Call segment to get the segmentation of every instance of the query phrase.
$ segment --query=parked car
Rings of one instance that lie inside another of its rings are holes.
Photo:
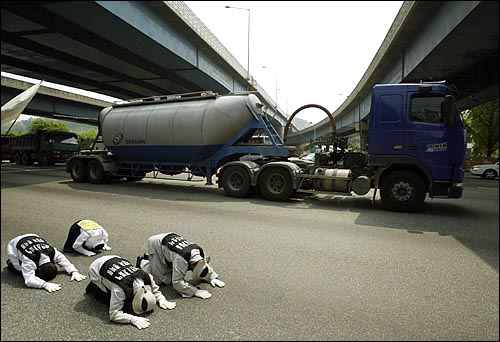
[[[484,164],[474,165],[470,171],[472,175],[480,176],[485,179],[489,179],[492,180],[499,176],[499,162],[497,162],[493,164]]]

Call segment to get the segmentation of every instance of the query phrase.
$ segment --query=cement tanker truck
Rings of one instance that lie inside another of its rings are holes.
[[[399,84],[395,85],[376,85],[373,89],[370,115],[368,152],[346,152],[346,138],[333,136],[333,150],[316,153],[314,163],[294,158],[295,148],[284,145],[284,141],[269,120],[266,107],[252,94],[219,95],[208,91],[204,92],[164,96],[132,100],[103,109],[100,115],[98,138],[90,149],[68,159],[66,168],[75,182],[106,183],[113,179],[142,180],[145,176],[174,175],[186,172],[191,176],[205,177],[207,185],[212,185],[212,176],[217,175],[218,185],[230,197],[245,197],[257,188],[266,200],[285,201],[300,190],[331,193],[364,195],[374,188],[373,200],[378,189],[383,203],[389,210],[409,212],[420,210],[428,192],[429,197],[460,198],[462,194],[463,170],[465,155],[465,132],[453,98],[444,84]],[[254,144],[256,133],[268,136],[268,144]]]
[[[98,140],[86,151],[68,161],[67,170],[75,182],[105,183],[115,178],[125,177],[129,180],[141,180],[147,173],[171,175],[187,172],[191,175],[205,177],[208,185],[212,185],[212,177],[219,168],[246,155],[265,155],[280,160],[289,156],[293,148],[284,146],[281,138],[272,125],[267,116],[266,109],[254,94],[220,96],[214,92],[203,92],[172,95],[138,99],[116,104],[100,111]],[[259,132],[271,138],[269,144],[254,144],[251,139]]]

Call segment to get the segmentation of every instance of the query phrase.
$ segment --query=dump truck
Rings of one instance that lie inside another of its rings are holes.
[[[2,161],[5,160],[9,160],[10,162],[14,162],[14,154],[11,145],[11,136],[9,135],[2,135],[1,138],[1,157]]]
[[[65,163],[69,157],[79,153],[79,142],[76,134],[72,132],[54,131],[39,130],[34,133],[17,136],[12,136],[10,142],[14,157],[15,163],[21,165],[32,165],[36,162],[40,165],[46,166],[58,163]]]
[[[266,200],[286,201],[298,191],[319,192],[348,195],[365,195],[372,189],[380,191],[381,200],[389,210],[408,212],[418,211],[422,208],[425,197],[461,198],[463,188],[463,169],[466,145],[464,128],[455,104],[455,99],[445,84],[393,84],[373,86],[368,135],[368,150],[360,152],[346,152],[346,139],[336,135],[332,142],[333,151],[318,151],[313,163],[296,158],[296,147],[285,145],[284,139],[273,126],[267,107],[262,104],[256,95],[250,93],[221,95],[208,91],[204,92],[142,98],[114,104],[100,112],[98,136],[90,149],[68,159],[66,170],[75,182],[106,183],[114,179],[141,180],[147,175],[174,175],[186,172],[190,175],[204,177],[207,185],[212,185],[212,177],[216,174],[218,186],[229,196],[240,198],[259,191]],[[269,138],[266,144],[255,144],[255,135],[263,134]]]

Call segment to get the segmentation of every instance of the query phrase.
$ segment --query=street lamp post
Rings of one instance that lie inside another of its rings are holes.
[[[247,44],[247,80],[250,81],[250,75],[249,71],[250,65],[250,9],[246,8],[244,8],[229,6],[226,5],[225,8],[230,9],[237,9],[244,10],[248,11],[248,30],[247,35],[248,33]]]

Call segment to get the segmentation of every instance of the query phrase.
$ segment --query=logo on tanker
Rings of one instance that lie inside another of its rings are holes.
[[[117,133],[113,139],[113,144],[118,145],[122,142],[123,136],[123,134],[119,133],[118,134]]]
[[[144,145],[146,144],[146,140],[144,139],[125,139],[125,144],[128,145],[137,145],[141,144]],[[119,145],[123,140],[123,134],[119,133],[115,135],[115,136],[113,139],[113,144],[115,145]]]
[[[125,139],[125,144],[130,145],[136,145],[141,144],[145,145],[146,144],[146,140],[144,139]]]

